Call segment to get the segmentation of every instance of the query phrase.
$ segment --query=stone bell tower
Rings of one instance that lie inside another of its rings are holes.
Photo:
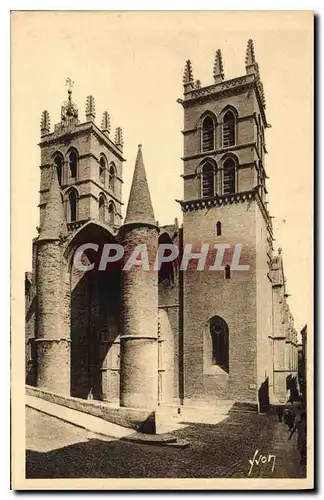
[[[122,190],[123,136],[120,126],[116,128],[114,141],[111,137],[110,115],[104,110],[100,127],[95,123],[96,113],[94,97],[90,95],[86,98],[85,115],[85,122],[80,121],[78,108],[72,99],[72,90],[73,82],[67,78],[68,92],[68,99],[61,107],[61,121],[54,126],[54,132],[50,128],[50,119],[48,111],[43,111],[41,122],[41,138],[40,142],[41,156],[40,215],[40,225],[42,225],[50,183],[50,167],[54,164],[56,168],[58,180],[62,194],[65,217],[67,221],[69,232],[74,231],[90,219],[98,220],[103,224],[110,226],[112,231],[117,231],[121,224]]]
[[[215,254],[207,257],[204,271],[198,271],[196,265],[184,272],[184,391],[185,399],[233,399],[256,403],[264,386],[270,394],[272,385],[271,344],[272,323],[271,318],[271,284],[272,226],[267,204],[265,157],[266,151],[264,130],[268,127],[265,111],[266,106],[262,82],[252,40],[248,40],[245,62],[246,74],[229,80],[225,79],[221,50],[216,51],[213,70],[214,83],[202,87],[200,80],[194,79],[191,61],[186,62],[183,82],[185,95],[179,100],[184,110],[184,146],[183,163],[184,198],[180,202],[183,212],[183,245],[192,244],[192,252],[201,252],[202,244],[208,244],[210,248],[220,244],[223,254],[218,270],[209,271],[209,266],[215,263]],[[236,262],[246,267],[239,270],[232,264]],[[240,245],[240,255],[235,252],[236,244]]]
[[[41,137],[39,145],[41,150],[40,181],[40,224],[38,237],[34,240],[33,251],[33,270],[29,278],[32,285],[30,290],[28,320],[26,327],[28,351],[28,369],[31,374],[29,378],[38,386],[61,393],[70,394],[71,376],[71,333],[75,316],[71,315],[71,300],[81,278],[74,273],[71,279],[69,272],[69,263],[65,261],[64,253],[75,232],[89,220],[94,220],[114,238],[121,224],[122,189],[123,139],[121,127],[116,128],[115,141],[110,136],[110,118],[107,110],[103,114],[101,128],[96,125],[95,120],[96,113],[94,99],[91,95],[87,97],[85,111],[85,122],[80,122],[78,109],[72,98],[72,81],[67,78],[68,98],[61,108],[61,120],[51,129],[49,111],[43,111],[41,118]],[[96,308],[91,306],[90,311]]]

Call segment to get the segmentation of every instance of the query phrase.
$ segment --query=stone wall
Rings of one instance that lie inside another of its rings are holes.
[[[242,244],[241,264],[249,264],[249,271],[231,271],[231,279],[225,279],[224,271],[199,271],[191,270],[184,271],[184,376],[185,398],[194,399],[234,399],[248,401],[257,401],[257,343],[256,274],[255,219],[256,205],[254,201],[247,201],[212,208],[208,210],[194,211],[184,213],[184,244],[192,242],[197,251],[203,242],[212,245],[216,243]],[[211,354],[208,350],[209,319],[217,315],[221,317],[227,322],[229,330],[229,374],[211,363]],[[216,221],[222,222],[222,236],[216,237]],[[223,264],[231,263],[231,254],[225,254]],[[208,264],[214,264],[213,258]]]

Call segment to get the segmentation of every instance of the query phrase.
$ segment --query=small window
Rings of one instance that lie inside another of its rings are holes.
[[[106,165],[105,160],[102,156],[100,159],[99,166],[99,179],[102,184],[104,184],[105,180],[105,173]]]
[[[75,151],[72,151],[69,156],[70,178],[71,177],[72,179],[76,179],[77,175],[77,155]]]
[[[58,154],[55,158],[54,162],[56,167],[57,176],[60,187],[61,186],[63,182],[63,158],[59,155]]]
[[[223,147],[229,147],[235,145],[236,138],[235,135],[235,117],[232,111],[227,111],[224,116],[223,123]]]
[[[202,197],[209,197],[214,196],[215,190],[215,171],[214,167],[212,163],[208,162],[202,168]]]
[[[227,264],[225,267],[225,279],[230,279],[231,277],[231,273],[230,266]]]
[[[112,191],[114,191],[115,187],[115,175],[116,177],[115,169],[113,164],[111,164],[109,170],[109,189]]]
[[[113,202],[110,202],[108,207],[109,219],[109,224],[112,226],[114,226],[115,222],[115,208]]]
[[[233,158],[229,158],[224,162],[223,179],[223,194],[230,194],[235,193],[235,162]]]
[[[203,123],[202,134],[202,151],[209,151],[214,149],[214,122],[212,118],[208,116],[204,119]]]
[[[217,236],[221,236],[222,229],[221,227],[221,223],[219,220],[216,225],[216,234]]]
[[[77,219],[77,194],[73,189],[69,194],[68,198],[69,206],[69,221],[71,222],[75,222]]]
[[[105,221],[105,201],[104,196],[101,195],[99,198],[99,220],[103,222]]]

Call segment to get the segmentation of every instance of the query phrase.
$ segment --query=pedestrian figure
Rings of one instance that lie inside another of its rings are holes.
[[[283,408],[280,404],[278,407],[278,414],[279,422],[282,422],[283,418]]]
[[[295,417],[292,409],[288,408],[286,408],[284,412],[284,422],[288,427],[290,431],[293,428],[294,424]]]
[[[306,435],[306,411],[302,410],[296,417],[295,422],[292,429],[288,439],[292,439],[291,438],[297,429],[298,434],[297,441],[297,447],[300,453],[300,461],[301,465],[306,465],[306,452],[307,448]]]

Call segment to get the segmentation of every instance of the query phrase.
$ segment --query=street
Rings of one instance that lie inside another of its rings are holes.
[[[176,437],[189,441],[190,446],[186,449],[130,443],[112,438],[107,439],[27,407],[26,412],[26,478],[218,478],[232,477],[237,478],[257,477],[276,478],[305,478],[305,469],[299,463],[299,452],[296,445],[297,438],[296,433],[289,442],[287,426],[275,416],[256,414],[234,414],[216,425],[202,424],[193,424],[175,432]]]

